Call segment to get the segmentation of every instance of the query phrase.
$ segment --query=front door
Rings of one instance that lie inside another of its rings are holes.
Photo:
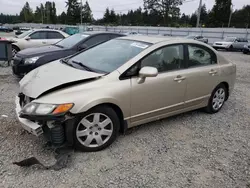
[[[157,77],[152,78],[148,78],[142,83],[138,83],[138,77],[131,78],[131,122],[132,126],[158,119],[164,117],[171,112],[176,111],[183,107],[184,103],[185,93],[187,83],[184,75],[182,74],[185,72],[184,67],[183,49],[183,45],[171,45],[159,49],[152,53],[148,56],[141,60],[140,64],[140,68],[147,66],[153,67],[157,68],[159,73]]]
[[[25,48],[39,47],[41,46],[48,45],[47,42],[48,38],[47,40],[47,32],[45,31],[37,31],[33,33],[29,36],[29,40],[27,40],[25,44]]]
[[[218,77],[220,74],[220,68],[218,64],[217,63],[216,54],[210,49],[204,46],[203,46],[196,44],[188,44],[187,47],[189,56],[188,63],[188,67],[185,75],[187,80],[187,86],[186,95],[185,99],[186,107],[190,107],[198,105],[207,102],[211,94],[215,87],[219,84]]]

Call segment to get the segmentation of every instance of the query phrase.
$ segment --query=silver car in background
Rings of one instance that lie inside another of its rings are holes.
[[[208,39],[200,35],[191,35],[187,36],[184,38],[196,40],[202,42],[206,43],[207,45],[208,43]]]
[[[244,48],[244,46],[248,44],[248,40],[244,38],[234,37],[226,37],[224,40],[224,41],[215,42],[213,45],[213,48],[217,50],[218,49],[223,49],[231,51],[234,50],[243,50]]]

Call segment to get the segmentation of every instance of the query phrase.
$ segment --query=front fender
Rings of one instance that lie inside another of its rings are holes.
[[[86,104],[82,105],[77,105],[73,108],[72,109],[70,112],[74,114],[77,114],[85,112],[98,105],[110,103],[115,105],[121,108],[119,101],[113,98],[107,97],[106,98],[96,99],[91,101]]]

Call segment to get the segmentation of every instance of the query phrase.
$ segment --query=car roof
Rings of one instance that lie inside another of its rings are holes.
[[[97,31],[85,31],[87,32],[83,32],[81,33],[90,35],[101,34],[110,34],[121,35],[121,36],[124,34],[120,33],[111,32]]]
[[[48,28],[41,29],[37,29],[36,28],[32,29],[29,30],[33,31],[52,31],[61,32],[62,34],[62,31],[53,29],[48,29],[50,28],[46,29]]]
[[[136,36],[130,35],[132,36],[127,36],[119,38],[120,39],[133,40],[143,42],[155,44],[160,42],[169,41],[170,43],[173,42],[181,42],[186,43],[184,42],[188,43],[189,42],[196,43],[200,44],[200,42],[197,42],[193,40],[183,38],[175,37],[170,37],[155,35],[157,36],[153,36],[137,35]]]

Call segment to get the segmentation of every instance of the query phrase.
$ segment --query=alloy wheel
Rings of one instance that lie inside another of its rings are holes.
[[[112,120],[106,115],[102,113],[93,113],[83,118],[78,124],[76,130],[76,137],[77,139],[83,146],[92,148],[99,147],[106,143],[111,137],[114,129]]]
[[[215,93],[213,97],[212,103],[213,109],[217,111],[218,110],[222,107],[225,101],[226,94],[224,89],[223,88],[219,88]]]
[[[17,53],[17,50],[13,48],[12,49],[12,57],[14,58]]]

